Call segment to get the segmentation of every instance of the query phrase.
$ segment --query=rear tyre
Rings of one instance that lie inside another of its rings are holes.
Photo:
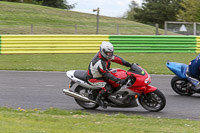
[[[85,88],[81,86],[77,86],[74,91],[79,94],[83,96],[87,97],[92,100],[95,100],[96,96],[95,98],[94,95],[95,94],[91,93],[91,91],[86,88]],[[77,99],[75,99],[76,103],[82,107],[86,109],[95,109],[99,107],[99,105],[91,102],[88,102]]]
[[[151,112],[156,112],[160,111],[164,108],[166,104],[166,100],[165,97],[162,92],[157,89],[158,90],[153,91],[153,92],[142,95],[138,98],[139,102],[140,103],[142,107]]]
[[[188,86],[188,80],[187,79],[183,79],[177,76],[174,76],[171,81],[171,86],[174,91],[178,94],[184,96],[191,96],[191,95],[195,93],[191,92],[189,87]]]

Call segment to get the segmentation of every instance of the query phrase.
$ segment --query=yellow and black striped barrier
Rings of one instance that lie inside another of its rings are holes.
[[[40,53],[96,53],[99,49],[100,44],[104,41],[109,41],[113,44],[115,48],[115,52],[162,52],[171,52],[194,53],[200,53],[200,37],[196,36],[168,36],[144,35],[0,35],[0,54],[17,54]]]
[[[2,35],[1,38],[1,54],[15,54],[24,53],[22,54],[29,53],[95,53],[97,52],[102,41],[109,41],[108,36],[82,35],[78,36],[70,35]]]

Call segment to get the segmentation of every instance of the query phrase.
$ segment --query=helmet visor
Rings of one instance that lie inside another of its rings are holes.
[[[113,54],[113,52],[106,52],[107,57],[108,56],[112,56]]]
[[[113,54],[113,52],[105,52],[106,56],[106,59],[110,60],[112,58]]]

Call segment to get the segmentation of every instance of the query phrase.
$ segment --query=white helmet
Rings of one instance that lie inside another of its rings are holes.
[[[112,58],[113,54],[114,50],[113,45],[109,42],[103,41],[100,47],[100,52],[103,57],[108,60],[110,60]],[[109,53],[113,53],[111,55],[107,55],[108,51]]]

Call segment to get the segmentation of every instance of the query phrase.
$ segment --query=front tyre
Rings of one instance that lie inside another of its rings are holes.
[[[90,99],[95,100],[94,92],[88,89],[81,86],[77,86],[74,91],[79,94],[83,96],[88,97]],[[99,107],[99,105],[94,103],[84,101],[77,99],[75,99],[76,103],[82,107],[86,109],[95,109]]]
[[[184,96],[191,96],[193,94],[188,87],[188,80],[187,79],[183,79],[177,76],[174,76],[171,81],[171,86],[174,91],[178,94]]]
[[[153,92],[141,95],[138,99],[140,104],[141,104],[142,107],[151,112],[156,112],[160,111],[164,108],[166,104],[166,100],[165,97],[162,92],[157,89],[158,90],[153,91]]]

